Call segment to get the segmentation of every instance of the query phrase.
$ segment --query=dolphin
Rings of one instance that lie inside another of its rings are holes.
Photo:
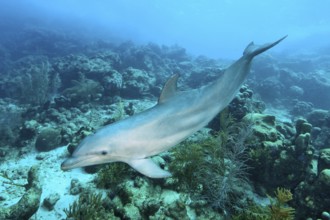
[[[165,84],[163,88],[157,104],[153,107],[147,110],[99,129],[96,133],[86,137],[77,147],[70,158],[66,159],[61,165],[61,170],[68,170],[74,168],[113,162],[124,162],[145,176],[152,178],[163,178],[170,177],[171,173],[160,168],[150,157],[156,155],[169,149],[206,125],[222,110],[232,101],[243,83],[250,70],[251,62],[255,56],[267,50],[282,41],[286,36],[274,42],[261,45],[256,45],[252,42],[248,45],[244,51],[243,56],[226,69],[224,73],[217,79],[213,82],[200,88],[187,91],[178,91],[177,86],[178,74],[172,76]]]

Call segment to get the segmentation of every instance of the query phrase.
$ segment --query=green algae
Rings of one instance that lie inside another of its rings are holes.
[[[295,213],[295,209],[291,207],[287,204],[293,198],[290,190],[282,188],[277,188],[275,192],[274,191],[275,196],[274,198],[268,197],[270,201],[270,206],[264,206],[253,203],[246,209],[241,212],[240,214],[233,216],[232,220],[293,220]]]
[[[205,139],[198,142],[191,142],[187,141],[182,143],[173,150],[173,154],[174,160],[170,163],[169,168],[173,174],[173,178],[176,180],[178,189],[189,193],[195,198],[204,200],[215,209],[227,213],[233,212],[234,209],[239,209],[245,206],[244,194],[246,185],[248,181],[246,175],[247,167],[245,162],[246,158],[244,143],[248,134],[249,127],[239,123],[235,123],[230,115],[226,111],[220,115],[221,122],[220,126],[222,130],[213,135],[210,135]]]
[[[100,193],[84,193],[79,196],[79,199],[78,199],[71,204],[68,209],[64,209],[64,211],[67,217],[67,219],[84,220],[93,220],[114,219],[114,216],[115,217],[112,212],[107,211],[105,203],[106,201]]]
[[[110,188],[116,189],[118,185],[128,179],[130,175],[131,175],[133,171],[132,170],[127,164],[118,162],[116,163],[112,163],[101,168],[102,169],[98,172],[96,177],[94,181],[95,181],[97,187],[99,188],[112,189]]]

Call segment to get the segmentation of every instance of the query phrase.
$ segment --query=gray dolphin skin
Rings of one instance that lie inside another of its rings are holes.
[[[177,85],[178,75],[174,75],[166,82],[159,99],[157,105],[145,111],[101,128],[94,134],[87,137],[81,142],[72,155],[72,157],[64,161],[61,166],[62,170],[68,170],[74,168],[120,161],[128,164],[133,168],[142,174],[151,178],[163,178],[172,176],[169,172],[160,168],[150,157],[156,155],[169,149],[206,125],[222,110],[232,101],[245,79],[250,70],[251,62],[254,57],[274,46],[284,39],[286,36],[274,42],[262,45],[254,45],[253,42],[248,45],[245,50],[242,57],[231,65],[218,79],[208,85],[204,86],[200,88],[187,91],[177,91]]]

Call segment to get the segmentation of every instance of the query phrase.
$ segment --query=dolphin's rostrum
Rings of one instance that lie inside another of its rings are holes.
[[[171,176],[169,172],[162,169],[150,159],[151,156],[156,155],[169,149],[182,141],[190,135],[203,127],[231,102],[244,81],[249,72],[252,59],[257,55],[276,45],[286,37],[284,37],[274,42],[258,46],[251,43],[246,47],[242,57],[230,66],[217,80],[210,84],[197,89],[186,91],[177,91],[177,85],[178,75],[172,76],[166,83],[161,94],[157,105],[145,111],[99,129],[96,133],[85,138],[73,153],[72,157],[64,161],[61,166],[62,170],[66,170],[74,168],[119,161],[127,163],[137,171],[151,178],[163,178]]]

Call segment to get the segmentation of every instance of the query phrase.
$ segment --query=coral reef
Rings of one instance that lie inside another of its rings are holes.
[[[66,209],[67,218],[96,219],[220,219],[224,216],[229,218],[236,214],[242,219],[292,219],[293,211],[287,204],[295,208],[296,219],[309,218],[327,218],[330,204],[327,194],[329,190],[330,151],[329,80],[328,73],[329,57],[282,59],[266,55],[257,60],[248,79],[226,111],[213,120],[205,129],[170,151],[152,159],[173,173],[173,177],[165,180],[151,180],[140,176],[125,164],[117,163],[87,169],[91,179],[88,187],[73,173],[61,173],[61,178],[68,178],[67,188],[61,196],[50,194],[43,200],[43,206],[51,213],[59,213],[62,198],[81,196],[78,200]],[[179,87],[184,90],[201,87],[219,77],[231,61],[210,59],[204,56],[192,57],[180,46],[160,46],[153,43],[138,46],[131,42],[116,44],[103,41],[88,43],[73,39],[58,31],[29,27],[16,37],[21,41],[14,44],[9,38],[8,43],[0,46],[1,65],[0,96],[0,157],[1,163],[12,157],[18,160],[34,152],[33,148],[47,152],[38,154],[31,159],[39,163],[55,163],[67,156],[67,151],[51,161],[48,155],[53,155],[61,144],[65,144],[71,153],[81,140],[101,126],[117,121],[154,105],[165,81],[173,73],[180,73]],[[18,203],[8,208],[1,208],[0,219],[16,218],[20,219],[29,218],[37,209],[40,202],[41,185],[30,187]],[[254,191],[264,198],[279,186],[291,190],[294,194],[292,201],[289,192],[281,188],[275,191],[275,198],[270,198],[270,203],[264,207],[255,197]],[[286,109],[295,122],[281,121],[281,112],[263,113],[270,106]],[[18,194],[25,189],[14,180],[6,179],[5,183],[19,188],[14,191]],[[56,173],[59,169],[57,165],[48,171]],[[241,120],[253,125],[243,127]],[[6,202],[5,192],[0,199]],[[94,191],[103,191],[102,196]],[[18,176],[17,171],[9,170]]]
[[[254,123],[253,130],[253,136],[250,137],[249,147],[249,153],[251,160],[247,161],[252,168],[251,172],[254,180],[261,181],[261,185],[273,188],[279,185],[284,186],[291,189],[298,183],[303,180],[306,170],[308,170],[308,166],[311,162],[313,152],[313,148],[310,144],[310,136],[311,126],[305,120],[298,120],[296,123],[296,129],[297,133],[293,133],[293,128],[289,125],[284,123],[276,122],[274,116],[258,114],[251,114],[244,117],[244,119]]]
[[[326,148],[319,151],[312,145],[312,138],[311,134],[315,129],[312,124],[308,123],[305,119],[297,119],[294,130],[289,124],[276,121],[274,117],[270,117],[259,115],[246,116],[244,120],[250,120],[254,122],[253,131],[250,142],[248,140],[249,158],[248,163],[252,169],[250,169],[252,181],[260,184],[258,190],[261,194],[274,188],[279,185],[294,190],[295,196],[292,201],[292,205],[296,208],[296,215],[298,219],[302,217],[313,216],[321,216],[322,212],[329,209],[327,200],[324,196],[324,189],[328,188],[328,171],[329,167],[327,150]],[[317,122],[323,119],[314,116],[312,121],[315,125],[317,124],[325,126]],[[255,140],[260,140],[260,142],[255,142]]]
[[[251,84],[252,89],[258,92],[261,96],[263,100],[267,102],[267,104],[272,105],[276,104],[286,106],[284,107],[294,106],[297,101],[299,102],[312,103],[316,108],[328,109],[330,106],[330,80],[322,74],[319,74],[317,68],[314,66],[319,60],[310,61],[313,59],[308,59],[303,61],[300,59],[295,59],[288,61],[282,61],[278,62],[275,58],[264,58],[255,62],[253,69],[255,70],[252,74],[250,78],[258,79],[262,79],[264,80],[253,81]],[[323,94],[322,99],[316,99],[320,94]],[[304,69],[303,67],[308,63],[308,68]],[[320,62],[326,64],[327,62],[322,61]],[[296,101],[292,103],[292,100],[298,100]],[[277,62],[277,66],[273,64]]]

